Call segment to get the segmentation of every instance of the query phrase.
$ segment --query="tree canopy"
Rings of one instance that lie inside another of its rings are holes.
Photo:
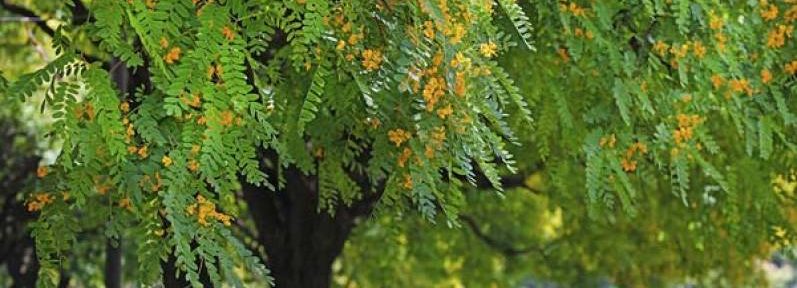
[[[57,158],[38,168],[34,191],[25,193],[25,208],[38,216],[31,229],[39,264],[38,285],[53,286],[96,247],[126,245],[129,273],[138,284],[185,282],[194,286],[257,283],[293,287],[337,285],[384,286],[387,282],[408,285],[517,285],[530,275],[575,285],[593,285],[602,279],[623,286],[656,286],[698,279],[733,285],[761,283],[762,278],[751,276],[759,260],[794,242],[797,217],[794,186],[795,74],[797,70],[793,25],[797,17],[797,1],[696,1],[674,0],[607,1],[421,0],[292,1],[194,0],[97,0],[82,2],[1,1],[6,15],[36,17],[40,35],[21,35],[31,43],[0,42],[4,53],[55,55],[32,72],[18,66],[0,76],[2,103],[32,105],[53,121],[39,131],[40,138],[58,144]],[[336,265],[335,276],[308,276]],[[425,275],[417,278],[393,281],[409,274]]]

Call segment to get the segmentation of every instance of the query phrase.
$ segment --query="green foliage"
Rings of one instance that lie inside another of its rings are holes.
[[[115,239],[134,233],[138,281],[147,286],[160,280],[159,260],[172,256],[192,286],[201,286],[200,274],[206,273],[213,284],[239,286],[270,283],[267,269],[236,235],[232,219],[247,217],[239,211],[243,183],[280,189],[286,185],[285,170],[295,168],[317,179],[318,210],[331,213],[375,194],[379,222],[407,235],[418,219],[462,226],[499,238],[515,236],[470,222],[476,215],[487,219],[503,205],[481,205],[485,198],[503,195],[519,201],[505,203],[509,216],[540,220],[545,213],[563,213],[564,230],[539,238],[526,226],[507,229],[523,231],[518,240],[544,245],[563,242],[564,252],[544,249],[539,257],[522,258],[538,276],[557,280],[603,276],[621,284],[647,286],[708,275],[715,266],[729,283],[746,283],[737,270],[795,237],[793,195],[772,188],[773,177],[792,174],[794,151],[794,56],[792,3],[692,1],[343,1],[241,1],[90,1],[91,27],[60,26],[51,42],[57,57],[39,69],[7,81],[0,77],[0,92],[9,99],[27,99],[37,91],[46,91],[41,110],[55,121],[46,133],[62,143],[60,153],[41,183],[41,192],[55,197],[42,206],[33,230],[42,266],[40,284],[51,287],[87,229]],[[476,270],[461,262],[491,263],[495,257],[473,254],[474,259],[449,259],[441,264],[410,259],[411,268],[384,262],[376,266],[420,273],[434,264],[430,278],[404,284],[431,285],[455,271]],[[504,190],[501,177],[537,172],[547,185],[539,198],[514,198],[519,189]],[[414,235],[421,241],[435,241],[435,247],[416,247],[421,255],[450,256],[449,244],[438,244],[453,232],[437,230],[431,235]],[[490,286],[503,277],[517,285],[525,270],[497,269],[490,277],[470,281]],[[88,63],[84,49],[114,58],[109,67]],[[385,286],[366,273],[346,276],[364,285]],[[344,265],[362,265],[352,256],[383,251],[359,251],[354,247],[343,257]],[[580,267],[576,275],[536,267],[543,264]],[[121,87],[116,78],[122,72],[136,72],[130,87]],[[717,265],[729,252],[743,265]],[[406,242],[386,251],[407,258]],[[651,254],[651,259],[629,260],[635,249]],[[377,225],[365,227],[381,237],[388,234]],[[500,193],[473,193],[472,185]],[[363,231],[357,241],[376,241]],[[671,253],[683,254],[683,269]],[[496,223],[515,223],[496,215]],[[648,237],[634,245],[635,235]],[[639,263],[638,271],[622,271]],[[527,226],[543,227],[539,220]]]

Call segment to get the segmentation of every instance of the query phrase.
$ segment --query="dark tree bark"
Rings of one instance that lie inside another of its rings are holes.
[[[112,245],[114,244],[112,239],[107,239],[104,278],[105,276],[105,288],[120,288],[122,284],[122,252],[121,241],[117,241],[116,246]]]
[[[355,201],[350,207],[338,206],[333,215],[323,211],[318,212],[318,182],[316,176],[307,176],[293,166],[283,171],[286,181],[285,188],[272,191],[264,187],[255,187],[242,180],[244,196],[258,231],[258,242],[266,248],[267,257],[266,262],[276,283],[276,287],[329,287],[332,274],[331,267],[334,260],[341,252],[346,241],[359,218],[370,215],[382,192],[381,187],[372,190],[366,180],[359,181],[364,192],[362,199]]]

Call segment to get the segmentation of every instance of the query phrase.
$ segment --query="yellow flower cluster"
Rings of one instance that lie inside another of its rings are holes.
[[[490,41],[486,42],[488,43],[484,43],[480,44],[480,48],[479,49],[481,54],[485,57],[490,58],[496,55],[497,55],[497,46],[494,42]]]
[[[628,147],[623,158],[621,162],[622,169],[626,172],[634,172],[637,168],[637,162],[634,158],[637,153],[641,156],[647,153],[647,147],[645,143],[637,142]]]
[[[699,115],[694,115],[678,114],[677,117],[678,124],[678,128],[673,132],[673,137],[676,145],[680,145],[688,141],[693,138],[693,129],[703,121]]]
[[[790,75],[797,73],[797,60],[794,60],[784,65],[784,69],[787,74]]]
[[[753,94],[753,89],[751,88],[749,80],[747,79],[741,78],[743,79],[733,79],[729,81],[729,84],[732,92],[743,92],[747,94],[748,96],[752,96]]]
[[[602,137],[599,141],[599,145],[600,147],[604,147],[613,148],[614,147],[616,143],[616,139],[615,134],[610,134],[610,135]]]
[[[193,108],[198,108],[201,106],[202,102],[200,96],[197,94],[193,94],[189,97],[187,96],[183,96],[180,98],[181,102]]]
[[[181,49],[178,47],[172,47],[174,48],[170,49],[168,53],[163,57],[164,61],[168,64],[172,64],[180,58],[181,54]]]
[[[776,18],[777,18],[779,12],[778,7],[774,4],[768,4],[766,0],[762,0],[761,3],[762,9],[761,7],[760,13],[761,17],[766,21],[770,21],[775,19]]]
[[[581,7],[576,3],[571,2],[569,5],[565,3],[561,3],[559,4],[559,8],[561,12],[568,12],[572,14],[577,17],[581,17],[586,16],[586,8]]]
[[[187,207],[187,213],[192,216],[196,214],[198,223],[204,226],[208,226],[210,224],[209,219],[214,219],[222,223],[226,226],[230,226],[232,217],[228,215],[221,213],[216,210],[215,204],[211,202],[206,199],[201,195],[197,195],[196,199],[197,203],[192,204]]]
[[[368,71],[378,70],[381,65],[382,59],[382,54],[380,50],[365,49],[362,53],[363,58],[362,63],[363,67]]]
[[[430,143],[425,146],[425,150],[424,155],[428,158],[434,158],[435,151],[442,148],[444,142],[446,138],[446,134],[445,127],[441,126],[433,129],[431,133],[431,139]]]
[[[388,133],[389,140],[395,144],[397,148],[398,147],[404,142],[408,140],[412,137],[411,133],[399,128],[399,129],[390,130]]]
[[[412,154],[412,150],[407,147],[405,147],[402,152],[399,156],[398,159],[398,163],[399,167],[404,168],[406,164],[406,161],[410,158]]]
[[[173,161],[169,156],[165,155],[164,155],[161,160],[162,164],[166,167],[168,167],[172,165]]]
[[[585,30],[581,28],[575,28],[574,31],[574,35],[577,37],[582,37],[588,40],[592,40],[594,38],[594,34],[590,31],[588,30],[587,29],[585,33]]]
[[[424,99],[426,103],[426,107],[427,111],[432,111],[437,103],[445,94],[446,84],[444,78],[439,76],[429,78],[424,87],[422,94]]]
[[[33,212],[41,210],[45,206],[53,202],[54,198],[48,193],[37,193],[34,197],[27,202],[26,206],[28,212]]]
[[[793,26],[780,24],[774,29],[768,32],[766,45],[770,48],[779,48],[785,45],[785,40],[792,37],[793,30]]]

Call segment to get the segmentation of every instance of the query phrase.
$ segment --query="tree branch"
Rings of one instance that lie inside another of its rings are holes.
[[[23,17],[36,19],[40,19],[45,20],[40,17],[31,10],[27,9],[27,8],[9,3],[5,0],[0,0],[0,5],[6,10],[12,13]],[[46,24],[46,21],[33,21],[41,30],[50,36],[53,37],[55,33],[54,29],[53,29]]]
[[[509,243],[505,243],[497,239],[493,238],[482,230],[474,218],[466,214],[461,214],[459,217],[474,234],[478,238],[490,247],[509,257],[513,257],[518,256],[532,252],[538,252],[543,258],[547,258],[546,249],[542,247],[534,247],[518,248]]]

